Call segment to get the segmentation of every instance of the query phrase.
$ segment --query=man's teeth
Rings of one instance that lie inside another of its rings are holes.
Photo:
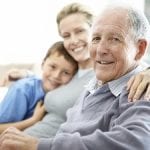
[[[112,62],[100,61],[100,64],[110,64]]]
[[[108,64],[108,62],[102,61],[99,63],[104,64]]]

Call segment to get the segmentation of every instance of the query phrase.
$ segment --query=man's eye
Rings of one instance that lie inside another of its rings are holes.
[[[120,42],[121,40],[121,38],[117,36],[110,36],[108,39],[111,41],[116,42]]]
[[[120,41],[119,38],[115,38],[114,36],[113,41]]]
[[[92,39],[92,43],[96,43],[100,41],[102,39],[99,37],[95,37],[93,38]]]

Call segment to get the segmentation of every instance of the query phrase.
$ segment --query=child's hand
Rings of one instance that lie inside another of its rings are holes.
[[[16,81],[17,80],[25,77],[28,76],[28,71],[25,69],[21,69],[13,68],[11,69],[7,72],[5,74],[0,81],[0,86],[9,86],[9,85],[12,81]]]
[[[41,120],[44,116],[46,113],[45,107],[44,106],[43,101],[39,101],[36,106],[34,112],[33,117],[36,122]]]
[[[128,82],[127,86],[127,90],[129,90],[129,94],[128,97],[129,101],[135,101],[139,99],[142,95],[144,92],[144,98],[148,100],[150,100],[150,69],[146,69],[148,70],[143,71],[140,73],[132,77],[131,78]]]

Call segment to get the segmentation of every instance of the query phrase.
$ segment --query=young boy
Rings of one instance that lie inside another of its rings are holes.
[[[59,42],[54,43],[49,49],[42,63],[42,79],[39,78],[35,76],[31,76],[27,78],[21,79],[16,82],[10,86],[4,98],[0,104],[0,123],[4,123],[17,122],[28,118],[32,116],[33,114],[34,109],[38,101],[43,100],[46,93],[56,88],[69,82],[78,69],[78,65],[76,61],[68,54],[63,45],[63,42],[59,41]],[[0,132],[2,132],[1,128]]]

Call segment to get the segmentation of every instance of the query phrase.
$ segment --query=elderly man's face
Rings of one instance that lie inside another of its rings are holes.
[[[110,11],[112,12],[105,12],[102,17],[99,16],[97,20],[95,22],[92,29],[92,34],[90,46],[90,52],[91,56],[94,61],[94,67],[97,79],[102,81],[102,83],[103,83],[116,79],[130,71],[136,65],[136,61],[135,58],[137,49],[137,45],[131,37],[127,26],[127,17],[126,12],[121,12],[119,13],[115,11]]]

